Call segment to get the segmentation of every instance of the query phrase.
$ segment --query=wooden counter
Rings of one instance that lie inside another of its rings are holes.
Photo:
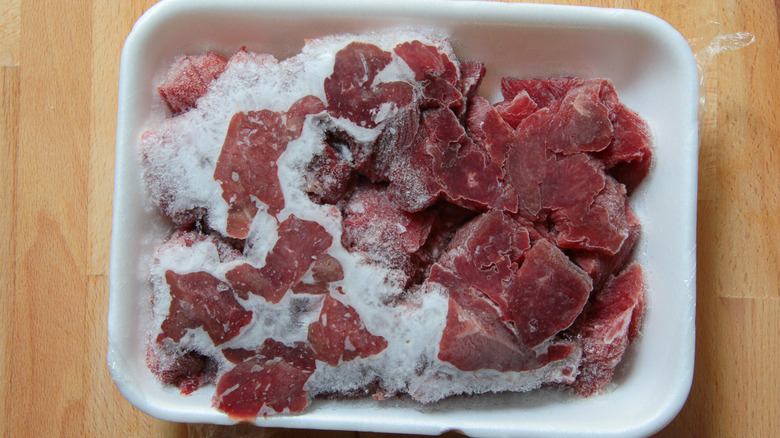
[[[122,44],[135,20],[155,1],[151,0],[0,0],[0,81],[2,102],[0,136],[0,338],[0,436],[253,436],[258,433],[275,436],[378,437],[382,434],[342,432],[272,431],[245,427],[186,426],[158,421],[138,411],[119,394],[109,375],[105,360],[108,295],[108,259],[111,222],[118,72]],[[698,206],[698,287],[696,368],[692,391],[681,413],[659,436],[776,436],[780,427],[780,269],[780,6],[776,0],[675,0],[577,1],[567,3],[640,9],[666,19],[691,41],[722,33],[748,31],[757,37],[753,45],[714,57],[706,70],[707,112],[702,122]]]

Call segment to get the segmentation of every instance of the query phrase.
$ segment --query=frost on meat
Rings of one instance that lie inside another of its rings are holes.
[[[308,41],[301,54],[283,61],[241,50],[224,63],[213,55],[179,58],[159,90],[175,115],[141,136],[140,148],[149,198],[179,229],[157,248],[151,268],[153,327],[146,364],[161,382],[176,386],[184,393],[212,388],[213,406],[239,421],[252,421],[258,416],[300,412],[315,398],[405,394],[425,403],[456,395],[560,386],[587,397],[603,389],[640,326],[644,296],[641,268],[630,260],[642,229],[627,196],[649,172],[653,154],[647,123],[620,102],[609,80],[574,78],[504,78],[501,83],[502,101],[492,104],[477,92],[487,67],[477,60],[459,60],[443,35],[399,29],[373,34],[322,37]]]

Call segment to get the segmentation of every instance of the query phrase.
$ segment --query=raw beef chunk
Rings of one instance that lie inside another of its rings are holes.
[[[501,91],[505,100],[512,100],[516,95],[526,92],[540,109],[548,107],[565,96],[570,90],[585,83],[584,79],[569,77],[554,77],[542,79],[536,78],[502,78],[501,85]]]
[[[168,270],[165,274],[165,280],[170,286],[172,300],[168,316],[162,323],[162,333],[157,337],[158,342],[168,337],[177,343],[183,337],[188,329],[202,328],[209,336],[215,345],[221,344],[237,336],[242,328],[252,320],[252,312],[244,309],[237,301],[233,289],[226,283],[205,272],[197,272],[186,274],[179,274]]]
[[[350,44],[336,54],[333,74],[324,80],[324,86],[328,111],[333,117],[346,118],[360,127],[374,128],[383,123],[382,132],[377,141],[369,144],[360,144],[352,153],[357,169],[373,180],[385,180],[391,157],[385,153],[406,147],[412,141],[414,129],[406,125],[416,122],[417,107],[413,105],[414,91],[409,83],[399,81],[374,83],[377,74],[391,62],[393,55],[372,44],[355,42]]]
[[[525,259],[508,289],[508,299],[509,315],[525,345],[533,348],[557,333],[569,327],[580,313],[588,299],[592,286],[592,282],[589,276],[569,260],[563,252],[545,240],[538,240],[525,255]]]
[[[458,114],[464,108],[464,102],[459,81],[458,69],[448,56],[433,46],[424,44],[419,41],[414,41],[401,44],[395,47],[394,52],[405,61],[415,74],[415,80],[421,82],[423,89],[422,107],[439,107],[450,108]]]
[[[190,394],[204,385],[212,381],[216,372],[216,365],[211,358],[193,351],[189,351],[184,353],[176,351],[167,351],[174,349],[165,347],[159,343],[153,343],[148,346],[146,362],[148,367],[157,377],[161,382],[176,386],[184,394]]]
[[[423,127],[428,137],[425,152],[431,157],[433,178],[441,187],[442,193],[448,201],[471,209],[485,209],[490,206],[511,211],[516,211],[513,189],[503,183],[503,171],[498,163],[493,163],[486,150],[473,143],[453,113],[446,109],[436,109],[423,113]]]
[[[226,277],[228,281],[235,290],[237,295],[243,299],[247,299],[250,293],[264,297],[266,301],[273,303],[279,302],[289,289],[298,283],[314,262],[332,244],[332,237],[322,226],[315,222],[302,220],[291,216],[279,226],[279,238],[271,251],[266,257],[264,266],[257,268],[247,263],[239,265],[227,272]]]
[[[225,69],[227,62],[225,58],[215,53],[208,53],[200,56],[184,56],[177,59],[168,71],[165,80],[158,90],[161,95],[174,115],[182,113],[194,108],[199,98],[206,93],[208,87]]]
[[[449,291],[449,305],[446,324],[440,343],[439,359],[449,362],[464,371],[472,371],[482,369],[493,369],[501,371],[525,371],[539,368],[551,362],[564,359],[575,349],[573,343],[562,343],[551,345],[542,355],[524,344],[501,318],[495,305],[483,297],[475,290],[450,273],[440,270],[435,266],[431,274],[431,280],[446,286]]]
[[[577,322],[574,332],[582,337],[583,351],[583,361],[578,378],[573,385],[574,389],[583,396],[588,396],[598,391],[611,380],[615,369],[628,346],[638,334],[644,302],[644,291],[641,266],[633,264],[613,279],[589,302],[589,306]]]
[[[252,421],[259,415],[300,412],[310,403],[304,386],[314,370],[316,365],[311,349],[300,342],[291,348],[272,339],[266,339],[257,353],[242,360],[232,369],[223,375],[218,381],[213,405],[228,414],[231,419],[238,421]]]
[[[392,269],[399,269],[411,276],[416,268],[412,255],[424,245],[430,231],[433,217],[427,213],[408,213],[401,210],[392,202],[385,189],[371,186],[359,186],[347,203],[344,212],[342,243],[345,248],[362,252],[373,262]]]
[[[364,358],[379,353],[387,347],[387,341],[380,336],[372,335],[367,329],[355,309],[343,304],[329,295],[326,295],[323,304],[319,319],[310,325],[308,331],[308,341],[313,349],[315,358],[327,363],[332,366],[336,366],[341,362],[351,361],[359,357]]]
[[[289,137],[281,114],[266,110],[235,113],[232,119],[214,173],[214,179],[219,182],[223,190],[222,196],[229,206],[227,232],[230,237],[244,238],[248,235],[250,224],[259,209],[253,197],[267,206],[269,213],[275,214],[284,207],[284,200],[277,174],[277,160],[286,147]]]
[[[508,310],[506,286],[512,281],[525,251],[530,248],[529,232],[506,214],[496,211],[492,211],[481,215],[459,229],[453,237],[446,252],[438,260],[438,264],[444,269],[454,274],[464,283],[490,298],[501,310],[502,316],[507,314]],[[509,319],[506,315],[502,318]]]

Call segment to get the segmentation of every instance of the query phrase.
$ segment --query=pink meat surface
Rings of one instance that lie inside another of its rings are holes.
[[[308,341],[311,345],[316,359],[326,362],[332,366],[336,366],[341,362],[351,361],[358,357],[363,358],[377,354],[387,347],[387,341],[380,336],[376,336],[370,333],[354,308],[343,304],[329,295],[326,295],[322,307],[319,318],[308,327]]]
[[[314,262],[331,245],[332,237],[323,227],[315,222],[302,220],[292,215],[280,225],[278,233],[279,237],[271,252],[266,257],[263,267],[257,268],[247,263],[239,265],[227,272],[226,277],[238,296],[246,300],[250,294],[262,296],[267,301],[273,303],[279,302],[289,289],[298,283]]]
[[[524,261],[508,289],[507,298],[509,315],[524,343],[531,348],[538,345],[571,325],[584,307],[592,288],[592,281],[588,275],[569,260],[562,251],[545,240],[539,240],[526,252]]]
[[[158,336],[157,341],[169,338],[176,342],[180,341],[188,329],[203,328],[216,346],[232,339],[238,335],[241,328],[249,324],[252,319],[252,312],[244,309],[236,299],[233,289],[226,283],[205,272],[197,272],[186,274],[179,274],[168,270],[165,274],[165,280],[170,286],[172,300],[168,315],[161,325],[162,333]]]
[[[430,213],[408,213],[400,209],[390,198],[386,190],[369,186],[360,186],[347,202],[344,212],[342,243],[346,249],[364,252],[370,260],[392,269],[400,269],[410,276],[416,268],[412,255],[424,245],[430,232],[433,218]]]
[[[165,80],[160,86],[158,90],[173,114],[177,115],[195,107],[198,99],[205,94],[209,86],[225,69],[227,61],[224,57],[215,53],[208,53],[204,55],[192,56],[185,56],[178,58],[168,71]]]
[[[449,306],[446,325],[440,342],[439,359],[451,363],[461,370],[468,371],[483,369],[492,369],[500,371],[525,371],[539,368],[551,362],[564,359],[575,349],[573,343],[561,343],[550,346],[544,353],[540,354],[525,345],[502,319],[494,303],[483,297],[472,287],[464,283],[457,277],[435,267],[430,276],[432,280],[445,286],[449,292]]]
[[[267,415],[277,413],[296,413],[301,411],[310,403],[304,385],[315,369],[315,362],[311,349],[299,343],[292,347],[287,346],[272,339],[267,339],[255,354],[244,352],[243,356],[247,356],[228,372],[221,376],[217,384],[213,405],[226,413],[235,421],[253,421],[260,414]],[[231,357],[235,358],[243,355],[234,353]]]
[[[289,137],[281,114],[266,110],[235,113],[232,119],[214,173],[214,179],[219,182],[223,190],[222,197],[229,206],[227,232],[230,237],[244,238],[248,235],[250,224],[259,209],[253,198],[267,205],[269,213],[275,214],[284,207],[284,200],[277,174],[277,160],[286,147]]]

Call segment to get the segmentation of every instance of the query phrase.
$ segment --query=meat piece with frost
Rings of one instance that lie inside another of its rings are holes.
[[[624,354],[626,349],[637,335],[644,305],[644,289],[641,266],[633,264],[623,272],[609,281],[604,288],[590,302],[572,331],[582,337],[583,353],[583,360],[578,377],[572,386],[580,395],[588,396],[597,392],[612,379],[615,369]]]
[[[442,190],[441,184],[435,180],[432,172],[433,164],[433,158],[427,151],[433,148],[431,141],[425,129],[419,129],[411,146],[407,153],[397,156],[392,165],[389,180],[388,193],[390,197],[402,210],[413,213],[421,211],[431,206],[438,200]]]
[[[187,331],[191,329],[201,328],[208,334],[214,345],[219,345],[236,337],[242,328],[251,322],[253,313],[243,307],[238,302],[230,285],[203,271],[185,274],[181,274],[168,270],[165,274],[165,280],[170,286],[170,291],[172,299],[168,315],[161,324],[162,333],[158,335],[157,342],[169,338],[175,342],[180,341]]]
[[[291,288],[298,283],[318,257],[322,255],[331,245],[332,237],[322,226],[315,222],[300,219],[295,216],[291,216],[279,225],[278,238],[273,248],[266,256],[265,263],[262,267],[258,268],[246,263],[237,266],[226,273],[226,279],[235,290],[237,295],[243,299],[247,299],[250,293],[264,297],[269,303],[278,303],[287,292]]]
[[[465,224],[474,218],[478,213],[472,211],[444,201],[440,201],[427,210],[434,217],[429,235],[425,243],[414,255],[418,263],[418,270],[414,277],[414,280],[421,282],[428,276],[428,272],[435,262],[439,260],[448,247],[454,235]]]
[[[352,164],[337,153],[328,142],[324,142],[322,152],[313,156],[312,160],[306,165],[304,176],[304,189],[315,203],[335,204],[345,196],[355,181],[355,173]]]
[[[570,261],[562,251],[546,240],[538,240],[525,254],[525,258],[516,275],[507,289],[507,300],[510,317],[523,343],[529,347],[537,346],[571,325],[583,309],[592,289],[592,282],[589,276],[580,268]]]
[[[500,309],[504,319],[507,320],[508,307],[506,293],[506,286],[511,283],[525,251],[530,248],[529,234],[527,230],[505,213],[494,210],[480,215],[463,226],[455,233],[446,251],[439,259],[437,264],[454,275],[464,284],[479,291],[492,300]]]
[[[502,118],[505,121],[515,130],[523,120],[534,112],[539,108],[530,96],[527,91],[523,90],[517,94],[510,100],[505,100],[496,104],[495,109]]]
[[[625,267],[631,256],[634,248],[640,236],[641,230],[641,225],[638,218],[635,215],[628,204],[626,204],[626,218],[628,226],[628,235],[626,239],[618,252],[614,254],[605,254],[599,251],[577,250],[570,251],[570,258],[579,266],[588,273],[593,280],[594,286],[594,291],[600,289],[605,281],[612,275],[616,274]]]
[[[573,208],[557,210],[552,215],[557,233],[557,244],[563,248],[591,250],[613,255],[620,251],[630,232],[630,228],[627,216],[627,201],[625,187],[610,177],[606,177],[604,189],[598,193],[590,204],[581,204]]]
[[[504,162],[510,146],[514,138],[514,130],[501,116],[496,109],[487,100],[482,97],[477,95],[469,99],[469,105],[466,116],[466,122],[467,132],[470,138],[483,149],[486,151],[492,162],[499,166],[503,167]]]
[[[317,366],[311,349],[303,343],[296,343],[293,347],[268,338],[256,352],[230,353],[226,350],[226,357],[237,362],[236,366],[221,376],[218,382],[213,400],[213,406],[225,412],[234,421],[253,421],[259,414],[263,416],[286,413],[296,413],[302,411],[309,403],[308,393],[303,387]]]
[[[576,349],[573,343],[563,341],[549,345],[545,351],[540,353],[525,345],[502,319],[496,306],[489,300],[483,297],[472,287],[464,283],[454,275],[434,266],[430,280],[445,286],[449,293],[449,301],[446,325],[442,334],[438,356],[440,360],[451,363],[462,371],[473,371],[483,369],[492,369],[500,371],[526,371],[540,368],[551,362],[565,359]]]
[[[351,361],[359,357],[364,358],[377,354],[384,350],[389,343],[382,337],[371,334],[355,309],[342,303],[330,295],[326,295],[323,304],[318,320],[310,324],[308,330],[308,339],[316,359],[327,363],[332,366],[336,366],[341,362]]]
[[[350,251],[359,251],[367,256],[369,260],[387,268],[400,269],[410,277],[416,269],[412,255],[423,246],[431,229],[433,216],[426,212],[410,213],[400,210],[390,198],[386,189],[370,185],[358,186],[347,202],[343,211],[344,217],[343,224],[342,245]]]
[[[284,207],[284,199],[277,174],[277,160],[285,149],[289,140],[289,136],[281,113],[266,110],[237,113],[232,117],[214,173],[214,179],[219,182],[223,190],[222,197],[229,206],[227,222],[227,236],[241,239],[247,236],[251,223],[259,208],[255,199],[266,205],[270,214],[274,215]]]
[[[344,279],[344,273],[341,263],[334,257],[326,253],[318,256],[310,268],[312,283],[304,282],[300,282],[292,288],[293,293],[324,294],[329,292],[329,284],[335,282],[340,281]]]
[[[428,136],[425,153],[431,157],[433,178],[442,188],[442,192],[446,199],[454,203],[468,208],[485,210],[489,207],[510,211],[516,211],[516,197],[513,192],[513,188],[503,182],[504,172],[498,164],[492,162],[487,152],[473,143],[452,111],[442,108],[424,112],[422,127]]]
[[[191,56],[184,56],[177,58],[167,72],[165,80],[157,90],[163,98],[174,116],[185,112],[195,107],[198,99],[206,93],[211,82],[218,77],[226,68],[227,60],[219,54],[211,52],[203,55]]]
[[[301,134],[303,126],[307,116],[318,114],[326,110],[325,104],[317,97],[312,95],[308,95],[299,99],[292,104],[286,113],[286,124],[287,128],[290,132],[291,139],[298,138]]]
[[[626,186],[628,193],[637,187],[649,172],[652,161],[652,141],[649,127],[645,121],[634,112],[627,108],[621,103],[612,108],[614,133],[614,141],[599,156],[603,159],[610,174]]]
[[[212,359],[195,351],[180,352],[172,348],[167,348],[163,344],[155,342],[148,345],[147,350],[146,363],[151,372],[163,383],[175,386],[185,395],[192,393],[204,385],[212,382],[215,377],[216,365]]]
[[[415,40],[397,45],[394,49],[395,54],[405,61],[415,75],[414,79],[422,85],[422,99],[420,103],[422,107],[440,107],[449,108],[457,113],[461,112],[465,104],[462,93],[458,68],[452,61],[447,54],[441,52],[437,47]]]
[[[241,256],[241,252],[224,239],[210,234],[205,234],[194,229],[190,228],[179,228],[170,235],[166,239],[156,250],[158,259],[161,253],[168,251],[180,252],[180,251],[193,248],[200,245],[204,245],[210,247],[210,251],[215,251],[218,263],[224,263],[232,261]],[[156,262],[160,262],[159,258]]]
[[[505,100],[513,99],[516,95],[526,92],[529,96],[539,108],[545,108],[564,97],[571,89],[582,85],[586,82],[583,78],[567,77],[529,78],[518,78],[506,77],[501,79],[501,91]]]
[[[406,82],[398,81],[374,83],[377,76],[392,60],[392,54],[372,44],[360,42],[352,42],[336,53],[333,74],[324,80],[324,89],[327,101],[327,110],[334,117],[347,119],[360,127],[371,129],[379,127],[380,131],[375,142],[365,143],[356,143],[357,148],[352,151],[356,168],[372,180],[386,180],[391,160],[395,151],[405,149],[413,140],[417,122],[418,106],[414,104],[414,91],[412,85]]]
[[[486,65],[480,61],[474,60],[460,60],[461,82],[461,94],[467,99],[476,94],[483,78],[486,72]]]

